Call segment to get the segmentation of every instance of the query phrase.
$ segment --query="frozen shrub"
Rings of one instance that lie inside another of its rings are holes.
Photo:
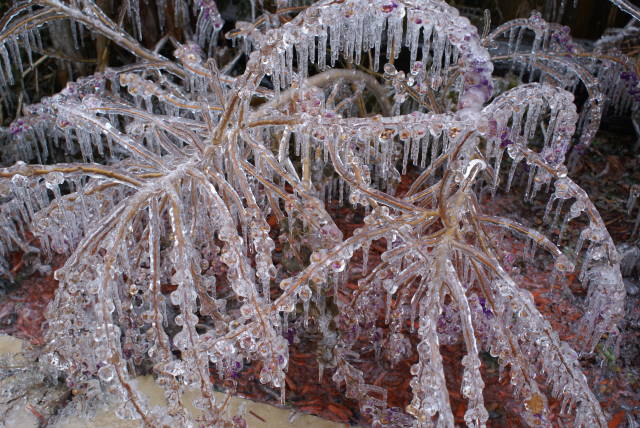
[[[48,310],[48,359],[77,382],[97,378],[122,401],[119,416],[140,420],[144,426],[243,426],[211,392],[218,387],[233,393],[234,379],[246,364],[261,363],[260,382],[280,390],[284,401],[291,322],[301,329],[313,325],[323,334],[320,367],[355,400],[372,426],[454,426],[440,346],[461,339],[467,351],[462,361],[462,395],[469,401],[464,417],[468,426],[486,426],[480,351],[489,351],[510,374],[515,395],[521,399],[523,419],[532,426],[550,425],[547,393],[562,401],[562,412],[575,415],[575,427],[607,427],[606,418],[581,371],[577,353],[557,335],[535,306],[531,294],[516,284],[503,243],[504,236],[524,243],[526,261],[549,260],[556,279],[575,271],[587,291],[579,331],[583,351],[590,352],[619,319],[625,296],[616,249],[590,197],[566,175],[565,158],[578,125],[582,130],[580,142],[587,145],[601,116],[600,92],[590,67],[567,59],[568,35],[537,17],[505,24],[482,40],[467,19],[439,0],[324,0],[307,7],[278,2],[280,12],[264,14],[252,23],[240,22],[225,36],[234,40],[235,51],[221,42],[222,19],[213,1],[159,3],[159,23],[171,18],[194,28],[190,42],[180,43],[170,36],[160,42],[175,44],[170,58],[137,42],[142,32],[138,1],[130,1],[115,21],[90,0],[41,0],[16,4],[0,22],[0,90],[9,109],[19,101],[11,90],[27,66],[33,68],[60,21],[68,22],[77,44],[90,43],[87,32],[108,39],[137,60],[78,79],[59,93],[24,107],[7,131],[21,161],[0,170],[2,205],[0,253],[29,249],[29,236],[36,236],[44,259],[57,252],[69,256],[55,275],[60,287]],[[403,413],[387,409],[387,391],[370,383],[357,364],[363,338],[393,363],[417,353],[417,363],[411,367],[413,398]],[[543,219],[552,226],[544,233],[508,218],[489,214],[480,202],[499,191],[516,191],[514,177],[522,177],[527,201],[549,200]],[[511,41],[504,59],[516,62],[531,80],[494,97],[491,52],[485,47],[506,34]],[[150,409],[131,378],[149,366],[170,403],[167,409]],[[332,200],[364,214],[363,223],[347,236],[337,225]],[[570,91],[579,78],[591,92],[579,116]],[[200,389],[198,419],[184,410],[183,391]],[[531,52],[519,51],[519,41],[529,29],[535,34]],[[417,172],[407,190],[398,191],[398,184],[411,171]],[[373,243],[386,249],[369,263]],[[345,285],[358,272],[357,291]],[[66,162],[53,162],[60,151],[66,152]],[[580,231],[569,237],[569,222]],[[552,78],[534,78],[539,69]]]

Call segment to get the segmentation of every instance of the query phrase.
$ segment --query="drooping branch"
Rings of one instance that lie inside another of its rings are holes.
[[[640,21],[640,9],[629,1],[627,0],[610,0],[615,6],[632,16],[634,19]]]

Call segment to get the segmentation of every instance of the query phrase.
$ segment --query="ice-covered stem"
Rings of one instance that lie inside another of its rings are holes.
[[[478,325],[489,324],[491,332],[484,338],[485,344],[492,356],[499,358],[501,366],[510,368],[511,381],[514,387],[515,394],[525,399],[522,408],[522,416],[530,426],[540,426],[547,422],[550,415],[547,398],[541,391],[536,380],[538,374],[536,368],[531,366],[523,357],[523,351],[518,339],[517,333],[511,330],[507,321],[512,315],[508,308],[494,291],[487,274],[476,260],[470,260],[471,264],[477,277],[478,283],[484,297],[486,308],[474,313],[474,320]],[[488,243],[481,239],[481,245],[486,251]],[[476,230],[480,229],[479,225],[475,225]]]
[[[170,338],[164,330],[166,308],[164,302],[164,298],[161,293],[160,227],[161,215],[158,198],[152,197],[148,203],[149,226],[148,230],[149,266],[150,271],[149,280],[149,286],[151,297],[150,317],[152,321],[152,330],[155,343],[148,353],[154,360],[154,370],[158,375],[169,387],[163,390],[171,413],[175,415],[182,423],[186,423],[187,418],[182,397],[182,387],[175,377],[165,371],[175,359],[171,351],[171,345]]]
[[[523,18],[511,20],[496,27],[485,39],[485,43],[490,44],[495,43],[501,37],[508,37],[508,43],[507,49],[508,53],[514,53],[519,51],[525,47],[522,44],[525,31],[528,30],[534,33],[534,38],[530,51],[531,53],[542,52],[546,52],[550,50],[559,51],[566,55],[572,55],[582,51],[579,46],[574,43],[570,35],[570,28],[559,24],[547,22],[543,19],[539,12],[534,11],[529,18]]]
[[[22,163],[18,163],[13,166],[6,168],[0,168],[0,178],[11,179],[17,175],[34,179],[41,177],[48,178],[47,175],[51,174],[50,177],[58,173],[68,178],[83,176],[93,176],[105,178],[113,182],[123,184],[135,188],[140,188],[144,183],[134,175],[130,175],[124,171],[112,166],[95,164],[68,164],[60,163],[52,165],[29,165]]]
[[[576,199],[569,211],[565,214],[560,231],[560,240],[568,222],[584,214],[588,221],[588,226],[582,230],[574,253],[577,260],[585,242],[589,244],[584,256],[579,279],[588,290],[586,310],[578,329],[585,340],[581,342],[583,352],[591,352],[604,334],[613,332],[623,313],[624,302],[626,295],[625,288],[620,272],[619,255],[602,219],[597,209],[584,190],[566,176],[566,170],[563,166],[553,168],[536,152],[519,146],[519,150],[530,165],[536,165],[548,181],[553,176],[556,188],[550,199],[550,205],[556,200]],[[543,244],[552,250],[557,256],[555,269],[561,272],[572,272],[575,266],[552,245]],[[537,231],[536,236],[543,238]]]
[[[209,372],[209,359],[201,353],[197,352],[199,337],[196,327],[198,320],[196,302],[197,295],[193,290],[192,264],[191,255],[194,251],[194,246],[185,230],[183,216],[181,208],[182,202],[174,183],[167,182],[167,194],[170,206],[169,211],[171,225],[175,238],[174,245],[175,257],[174,264],[176,272],[172,279],[179,287],[170,294],[171,303],[180,307],[180,321],[176,320],[176,324],[181,325],[183,329],[173,337],[173,343],[181,352],[180,370],[189,384],[197,384],[203,397],[199,405],[207,410],[204,414],[209,424],[215,424],[218,420],[218,406],[212,390],[212,384]]]
[[[463,369],[462,386],[462,393],[468,399],[469,404],[464,416],[467,426],[472,427],[484,427],[488,418],[488,413],[484,405],[482,392],[484,387],[480,371],[480,363],[479,353],[468,300],[465,289],[461,283],[456,269],[453,265],[450,257],[446,257],[445,260],[444,270],[441,274],[452,296],[455,300],[459,309],[463,335],[467,353],[462,360]]]
[[[420,361],[410,369],[414,379],[411,384],[413,391],[413,398],[406,411],[418,420],[419,426],[428,426],[433,422],[433,417],[437,416],[437,421],[441,426],[454,427],[454,421],[450,405],[449,397],[444,374],[442,358],[436,329],[437,321],[442,309],[440,287],[432,286],[420,304],[420,324],[418,330],[421,341],[418,345],[417,349]]]
[[[593,426],[606,427],[607,423],[598,402],[589,388],[584,375],[580,370],[577,354],[566,344],[558,340],[550,325],[541,315],[536,308],[530,294],[519,289],[510,277],[502,268],[493,255],[487,253],[480,257],[475,250],[467,250],[469,255],[497,275],[492,287],[498,299],[503,302],[511,301],[513,314],[518,314],[511,318],[514,324],[511,328],[515,331],[524,333],[519,339],[524,348],[535,352],[540,357],[537,363],[553,388],[552,392],[554,396],[563,396],[562,412],[576,405],[576,425],[584,427]],[[527,327],[520,324],[522,319],[526,319]],[[491,264],[486,264],[487,257]]]
[[[18,163],[12,167],[0,169],[0,177],[10,181],[12,191],[16,197],[12,204],[2,205],[2,212],[12,221],[5,221],[3,227],[7,233],[3,235],[0,241],[4,243],[3,250],[10,249],[15,246],[24,247],[23,239],[26,239],[25,225],[29,225],[30,231],[39,238],[43,253],[48,259],[52,252],[63,253],[70,253],[74,246],[89,227],[89,216],[94,214],[98,198],[109,198],[114,188],[140,189],[143,185],[144,179],[122,168],[93,164],[27,165],[23,163]],[[83,187],[81,183],[84,177],[95,177],[101,181],[100,185]],[[77,191],[64,197],[61,192],[62,186],[65,182]],[[104,203],[105,209],[109,203]]]
[[[364,83],[369,91],[374,94],[378,103],[380,104],[381,112],[385,117],[391,115],[391,108],[385,90],[379,82],[371,75],[358,70],[335,69],[331,69],[310,77],[304,81],[304,85],[309,86],[314,86],[320,88],[324,88],[340,80],[356,83]],[[290,88],[283,92],[272,100],[260,106],[259,110],[254,114],[259,115],[263,111],[268,111],[279,107],[287,103],[300,92],[298,88]]]
[[[615,6],[632,16],[634,20],[640,21],[640,9],[629,1],[627,0],[610,0]]]
[[[157,84],[149,80],[144,79],[136,73],[121,73],[119,79],[120,85],[127,88],[128,92],[135,97],[140,97],[146,101],[147,107],[152,106],[151,97],[155,97],[159,101],[173,106],[178,109],[193,111],[201,111],[203,108],[211,111],[222,111],[222,107],[218,105],[212,105],[208,103],[204,105],[180,97],[162,88]]]
[[[154,199],[156,194],[162,192],[166,195],[163,199],[169,204],[170,222],[174,234],[177,238],[174,244],[176,271],[172,280],[178,284],[178,289],[171,294],[171,302],[181,307],[181,321],[176,320],[177,325],[183,325],[183,331],[178,333],[173,339],[173,344],[182,350],[182,360],[168,359],[167,354],[159,360],[155,367],[160,376],[177,376],[179,371],[184,370],[183,375],[191,382],[200,382],[204,398],[202,405],[210,410],[205,415],[210,424],[220,423],[218,416],[220,410],[213,399],[209,375],[208,360],[202,360],[202,354],[193,352],[196,347],[195,323],[198,318],[193,313],[195,296],[191,288],[194,278],[189,279],[193,271],[193,264],[186,259],[186,254],[193,254],[193,245],[186,234],[183,223],[180,197],[172,189],[175,180],[183,180],[185,169],[178,169],[171,175],[147,186],[127,201],[126,207],[113,223],[108,223],[93,234],[89,235],[77,249],[82,255],[91,246],[101,245],[104,239],[113,244],[105,256],[104,272],[96,279],[101,282],[100,288],[88,292],[102,297],[105,291],[112,295],[111,290],[118,285],[118,279],[109,273],[118,264],[118,270],[123,269],[122,261],[116,254],[120,252],[127,253],[124,232],[141,211],[141,204],[147,204],[149,199],[151,216],[150,245],[157,245],[157,221],[155,212],[158,208]],[[99,374],[107,383],[114,379],[109,373],[114,370],[120,382],[126,388],[126,373],[118,374],[120,369],[115,365],[105,364],[99,369]],[[57,273],[58,280],[70,280],[69,289],[74,286],[69,276],[73,271],[74,264],[80,261],[72,255],[64,268]],[[155,298],[153,319],[161,323],[163,316]],[[152,250],[151,257],[152,274],[157,278],[156,258],[156,250]],[[151,355],[162,355],[163,334],[156,333],[160,348]],[[123,311],[118,298],[112,304],[118,315]],[[146,415],[146,410],[140,410],[135,404],[133,410]],[[168,381],[169,386],[174,389],[178,386],[172,381]],[[148,421],[144,421],[147,426],[160,426]],[[157,282],[150,290],[156,295]],[[109,317],[106,328],[114,324]],[[131,266],[124,268],[131,275]],[[58,305],[53,304],[52,309]],[[65,352],[61,349],[57,352]]]
[[[150,414],[135,388],[131,383],[120,345],[120,328],[116,325],[112,314],[119,305],[119,299],[112,298],[114,289],[110,281],[113,269],[117,263],[117,254],[121,248],[128,221],[138,214],[138,209],[144,205],[147,194],[141,192],[123,209],[117,223],[110,233],[111,237],[99,276],[91,279],[99,283],[101,292],[94,291],[89,294],[93,304],[91,310],[96,321],[95,339],[97,343],[98,358],[97,366],[94,358],[93,366],[102,381],[111,386],[112,391],[130,407],[132,411],[142,418],[147,426],[162,425],[154,416]],[[51,321],[48,333],[48,343],[52,352],[62,356],[62,362],[58,361],[56,365],[65,364],[70,365],[75,364],[73,352],[84,352],[81,348],[82,343],[73,343],[62,333],[68,326],[64,316]],[[65,268],[56,272],[56,277],[61,283],[61,289],[50,306],[50,310],[54,310],[57,306],[72,303],[77,297],[66,287],[74,281]],[[82,321],[84,314],[76,313],[75,316]],[[81,370],[78,366],[74,370]]]
[[[576,250],[576,257],[580,256],[580,247],[586,242],[588,246],[581,266],[580,279],[588,287],[587,310],[579,327],[579,331],[587,340],[584,344],[583,350],[591,353],[604,334],[613,332],[623,313],[626,291],[620,271],[620,257],[613,241],[606,228],[605,224],[593,202],[589,198],[587,193],[569,178],[560,178],[556,183],[556,193],[558,197],[575,199],[571,209],[567,216],[571,218],[583,213],[589,221],[588,226],[581,231]]]

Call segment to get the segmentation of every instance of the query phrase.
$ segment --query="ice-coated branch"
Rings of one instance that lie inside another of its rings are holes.
[[[610,0],[615,6],[632,16],[634,19],[640,21],[640,9],[629,1],[627,0]]]

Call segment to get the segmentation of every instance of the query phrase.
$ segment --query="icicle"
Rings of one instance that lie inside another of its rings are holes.
[[[570,218],[569,216],[565,216],[565,217],[560,228],[559,236],[557,242],[558,247],[561,243],[568,224],[570,220]]]
[[[318,47],[317,52],[318,54],[317,63],[320,70],[323,71],[326,69],[326,54],[327,36],[326,32],[322,32],[318,38]]]
[[[380,177],[383,182],[386,181],[388,172],[389,164],[388,159],[390,151],[390,147],[392,143],[391,139],[386,141],[381,141],[379,145],[381,154],[380,157],[379,168]]]
[[[67,153],[71,153],[72,151],[72,138],[71,131],[72,130],[67,127],[65,129],[64,127],[65,146]]]
[[[70,219],[70,215],[63,202],[63,201],[59,186],[64,182],[64,178],[63,174],[58,172],[50,173],[45,177],[45,184],[47,188],[53,192],[59,212],[61,213],[65,224],[64,225],[66,230],[70,231],[74,231],[74,226]]]
[[[584,230],[581,232],[576,245],[575,254],[576,258],[577,258],[581,251],[584,244],[585,239]]]
[[[532,261],[535,257],[535,256],[537,249],[537,244],[536,240],[532,239],[531,242],[531,244],[529,252],[529,259],[527,260]]]
[[[537,125],[539,104],[535,103],[537,104],[530,105],[527,112],[525,121],[523,134],[524,138],[525,144],[532,138],[535,132],[535,128]]]
[[[294,151],[294,155],[298,157],[301,155],[301,141],[302,137],[300,133],[296,133],[294,134],[295,142]]]
[[[555,131],[555,127],[556,125],[559,112],[556,110],[552,108],[551,110],[549,124],[546,130],[545,138],[544,143],[544,147],[547,147],[552,140],[553,142],[553,138]]]
[[[23,47],[27,54],[29,65],[30,67],[33,66],[33,60],[31,42],[31,32],[28,32],[22,36],[22,41]]]
[[[448,74],[451,58],[452,45],[446,39],[445,43],[444,58],[443,73],[445,76]]]
[[[377,22],[379,21],[377,18],[372,29],[375,33],[374,38],[374,64],[373,71],[378,71],[380,66],[379,60],[380,56],[382,29],[382,22]],[[381,31],[376,31],[379,29]]]
[[[463,264],[462,269],[462,276],[461,281],[463,286],[468,286],[470,282],[469,282],[471,270],[471,264],[469,259],[463,257],[462,264]]]
[[[535,177],[537,168],[535,165],[530,164],[529,167],[529,178],[527,181],[527,188],[524,194],[524,200],[527,201],[531,201],[533,198],[532,193],[533,178]]]
[[[20,72],[20,73],[24,73],[24,70],[22,61],[21,54],[17,39],[13,37],[9,39],[7,43],[12,51],[13,58],[14,58],[17,65],[17,67]]]
[[[84,26],[80,24],[80,21],[76,24],[78,25],[78,29],[80,46],[82,48],[86,47],[85,46],[85,30]],[[89,32],[89,34],[91,38],[91,40],[95,41],[95,35],[93,32]]]
[[[566,0],[561,0],[560,5],[560,9],[559,7],[558,13],[556,17],[556,21],[561,21],[564,14],[564,12],[566,4]]]
[[[556,207],[554,216],[553,221],[550,226],[553,227],[558,223],[559,216],[563,205],[564,203],[564,199],[559,199],[558,203]]]
[[[4,74],[6,79],[9,83],[9,85],[13,85],[15,83],[12,71],[12,65],[9,59],[10,57],[6,48],[4,45],[0,45],[0,54],[1,54],[4,61]]]
[[[422,63],[426,66],[429,60],[432,41],[433,25],[428,25],[423,28],[423,38],[422,55],[421,59]]]
[[[38,209],[38,210],[43,209],[48,206],[49,202],[49,198],[46,189],[39,181],[32,189]]]
[[[71,30],[72,36],[73,41],[75,50],[78,51],[80,50],[80,46],[78,38],[78,33],[76,25],[76,21],[69,21],[69,25]]]
[[[114,145],[111,136],[107,136],[107,146],[110,158],[115,160],[116,154],[114,149]]]
[[[593,241],[590,241],[589,245],[585,253],[585,255],[583,259],[582,264],[578,278],[582,281],[584,281],[585,277],[585,275],[591,262],[593,250],[596,244],[595,245]]]
[[[330,61],[331,67],[335,67],[335,64],[338,58],[340,50],[340,30],[341,26],[333,25],[329,27],[329,40],[331,52],[330,57]]]
[[[130,17],[133,24],[134,32],[138,40],[142,40],[142,24],[140,20],[140,0],[129,0],[129,19]]]
[[[440,153],[449,152],[450,150],[450,145],[452,141],[449,137],[449,133],[447,132],[442,132],[441,139],[442,139],[441,144],[441,149]]]
[[[285,162],[289,157],[289,149],[290,131],[287,129],[285,129],[280,140],[278,154],[278,160],[283,166]]]
[[[167,0],[156,0],[156,8],[158,16],[158,21],[160,29],[160,32],[163,33],[164,31],[166,20],[166,14]]]
[[[510,190],[515,173],[517,167],[519,162],[515,160],[513,160],[512,164],[509,171],[508,176],[506,188],[506,189],[507,194]]]
[[[517,36],[513,52],[517,52],[519,49],[522,42],[523,36],[526,30],[526,28],[522,27],[518,27],[517,32]]]
[[[370,245],[370,241],[368,241],[363,244],[361,248],[362,250],[362,274],[363,276],[367,274],[368,268],[368,262]]]
[[[36,123],[33,128],[36,147],[38,146],[38,143],[40,143],[41,151],[39,149],[38,152],[39,152],[38,156],[42,155],[42,159],[46,160],[49,156],[48,141],[45,135],[44,126],[42,123]]]
[[[512,27],[511,28],[509,32],[508,49],[508,53],[512,53],[515,52],[514,45],[517,28],[516,26]]]
[[[640,195],[640,185],[632,185],[631,188],[628,200],[627,201],[627,214],[630,215],[636,204],[637,200]]]
[[[410,333],[415,333],[416,329],[416,324],[417,308],[418,304],[417,301],[412,301],[410,309],[409,322],[410,322],[409,329]],[[419,291],[422,288],[420,287]]]
[[[554,195],[556,194],[552,194],[549,199],[548,203],[547,203],[543,217],[543,222],[545,223],[549,223],[550,215],[554,203],[558,198]]]
[[[426,132],[424,136],[421,141],[422,145],[421,151],[422,153],[422,157],[420,163],[421,168],[424,168],[426,166],[427,162],[428,151],[430,142],[430,132]],[[436,146],[437,140],[437,136],[433,143],[432,150]],[[433,153],[433,151],[431,156],[432,162],[435,158],[435,157]]]
[[[309,63],[314,64],[316,63],[316,48],[315,37],[311,36],[307,41],[308,47],[308,59]],[[358,55],[360,55],[360,50],[358,50]],[[359,63],[359,59],[358,58],[357,63]]]
[[[419,156],[420,148],[420,138],[416,136],[412,136],[411,141],[411,160],[413,165],[417,165]]]
[[[88,132],[83,130],[77,129],[76,132],[78,138],[78,142],[80,146],[82,156],[85,162],[90,161],[88,162],[93,162],[92,148],[91,143],[91,136]]]
[[[310,304],[309,300],[303,300],[303,324],[305,328],[308,328],[309,314],[309,308]]]
[[[7,91],[7,86],[9,86],[8,79],[5,75],[5,71],[3,66],[2,65],[2,61],[0,58],[0,98],[3,102],[6,107],[9,99],[9,94]]]
[[[510,136],[511,141],[520,142],[521,122],[525,112],[521,108],[514,111],[513,116],[511,129]]]
[[[493,182],[491,185],[491,191],[492,197],[495,197],[496,192],[499,182],[500,169],[503,155],[504,151],[500,150],[500,152],[499,150],[495,159],[494,172],[494,177]]]
[[[364,148],[364,161],[367,165],[371,163],[371,142],[367,140],[363,140]]]
[[[387,290],[386,297],[386,305],[385,320],[385,324],[388,325],[389,323],[391,310],[392,304],[392,293],[388,291]]]
[[[437,32],[434,36],[434,50],[432,67],[431,71],[431,75],[434,80],[435,85],[434,88],[438,90],[440,81],[439,76],[442,70],[443,62],[443,57],[446,41],[447,39]]]
[[[419,38],[422,27],[421,25],[422,21],[420,18],[410,15],[407,19],[408,25],[408,29],[407,33],[405,37],[405,46],[409,47],[410,53],[410,68],[412,68],[417,58],[417,50],[419,43]]]
[[[298,54],[298,67],[301,78],[306,78],[308,74],[308,60],[309,56],[308,43],[307,37],[305,35],[301,35],[301,39],[296,45],[296,50]]]
[[[30,183],[28,178],[19,174],[12,177],[10,187],[16,197],[17,204],[26,223],[27,222],[31,222],[35,211],[32,204],[30,190],[29,192]]]
[[[410,139],[406,139],[404,142],[403,147],[403,152],[402,171],[402,175],[405,175],[406,173],[409,155],[410,149]]]

